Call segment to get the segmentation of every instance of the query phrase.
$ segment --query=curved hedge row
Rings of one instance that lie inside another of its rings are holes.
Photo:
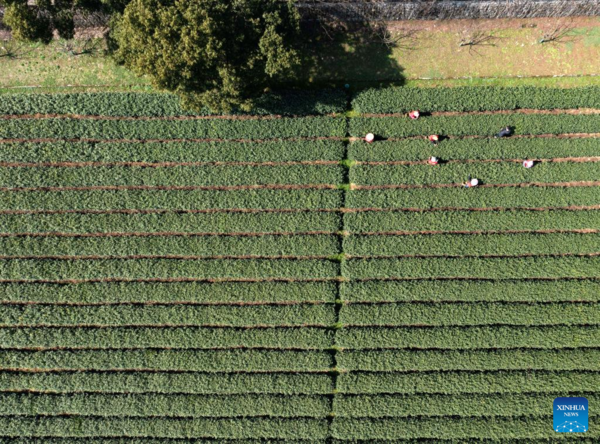
[[[177,166],[162,168],[154,168],[122,166],[67,167],[18,167],[0,168],[0,187],[46,187],[89,186],[227,186],[252,185],[292,184],[331,184],[336,185],[342,182],[345,172],[341,165],[284,165],[278,166],[232,165],[208,166]]]
[[[107,257],[136,255],[157,256],[161,255],[176,256],[196,256],[201,257],[224,256],[331,256],[341,250],[339,236],[331,235],[304,236],[300,235],[278,236],[266,235],[262,236],[208,236],[186,237],[182,236],[146,237],[0,237],[0,257],[8,253],[14,256],[86,256],[93,255]]]
[[[326,328],[218,328],[196,327],[167,327],[149,328],[139,327],[84,328],[80,327],[40,328],[17,327],[17,328],[0,328],[0,340],[5,348],[29,347],[94,348],[115,348],[116,343],[122,348],[165,348],[184,349],[188,348],[199,349],[252,347],[257,348],[297,349],[326,349],[332,347],[334,331]],[[317,320],[307,319],[313,325]],[[281,323],[289,320],[282,317]]]
[[[418,109],[423,112],[505,110],[524,108],[546,109],[593,108],[600,106],[600,88],[594,86],[566,89],[524,86],[520,87],[479,87],[423,88],[397,87],[370,89],[358,92],[352,102],[353,110],[362,113],[398,113]],[[197,114],[183,109],[176,95],[165,93],[106,92],[95,93],[37,94],[26,93],[4,94],[0,96],[0,108],[6,114],[62,114],[120,116],[180,116]],[[257,99],[255,108],[249,113],[234,110],[231,114],[271,115],[318,115],[344,112],[346,107],[346,93],[341,89],[321,90],[293,90],[268,93]],[[204,109],[199,115],[215,115],[208,109]]]
[[[350,260],[342,262],[342,272],[344,276],[353,279],[363,279],[408,278],[429,279],[461,277],[479,279],[500,279],[573,278],[600,278],[600,257],[533,257],[511,258],[421,258]]]
[[[363,161],[425,161],[429,156],[433,155],[445,160],[494,159],[550,159],[560,157],[585,157],[600,156],[599,138],[520,138],[484,139],[452,139],[444,140],[436,146],[424,139],[389,141],[378,141],[372,145],[362,141],[357,141],[349,145],[348,152],[348,157],[354,160]]]
[[[63,141],[34,143],[27,142],[17,143],[3,143],[0,152],[0,161],[9,162],[242,162],[272,162],[321,160],[332,161],[341,161],[344,156],[344,145],[342,141],[328,140],[278,140],[258,142],[233,142],[229,141],[215,142],[67,142]]]
[[[387,348],[402,349],[406,348],[454,350],[519,348],[552,349],[558,349],[580,347],[594,347],[600,340],[600,330],[599,326],[589,327],[583,326],[571,327],[553,325],[546,327],[529,326],[491,327],[447,327],[425,328],[405,327],[383,328],[345,328],[338,331],[336,338],[336,344],[345,349],[360,349]]]
[[[177,210],[194,209],[241,209],[245,208],[260,209],[289,208],[302,209],[335,209],[341,207],[343,195],[342,190],[330,189],[263,189],[206,190],[163,190],[159,189],[149,190],[132,189],[116,190],[70,190],[49,192],[45,190],[20,192],[10,191],[0,192],[0,209],[74,210],[79,209],[108,210],[113,209],[168,209]]]
[[[438,394],[450,394],[473,393],[489,394],[498,393],[555,393],[558,387],[569,385],[574,392],[600,392],[600,372],[572,371],[511,371],[467,372],[459,371],[457,372],[440,372],[422,373],[418,372],[378,373],[343,373],[338,376],[338,388],[340,392],[354,394],[394,393],[415,394],[419,393]]]
[[[395,441],[411,439],[415,442],[424,442],[428,439],[435,443],[444,440],[450,440],[456,442],[465,442],[495,440],[495,442],[515,442],[524,441],[532,444],[538,439],[544,439],[542,443],[556,438],[556,432],[551,428],[552,416],[545,410],[543,414],[532,416],[522,416],[514,418],[491,417],[479,418],[425,417],[405,418],[401,420],[394,418],[369,419],[351,418],[338,418],[333,421],[333,437],[345,440],[363,440],[373,442],[377,440]],[[591,444],[600,437],[600,431],[592,429],[584,434],[591,439],[584,444]],[[584,442],[582,438],[576,442]]]
[[[61,325],[70,326],[82,324],[89,325],[105,325],[116,326],[177,325],[206,326],[213,325],[239,327],[292,325],[301,326],[305,324],[330,326],[335,323],[335,314],[331,304],[309,304],[257,305],[191,305],[187,304],[155,305],[66,306],[60,305],[0,305],[1,323],[5,326],[14,326]],[[196,347],[206,347],[200,342]]]
[[[154,416],[195,418],[212,417],[218,418],[267,416],[284,418],[307,417],[321,418],[329,414],[330,402],[326,397],[318,396],[247,395],[213,396],[203,396],[183,394],[117,395],[95,394],[52,395],[20,394],[0,394],[0,417],[9,416],[32,415],[53,416],[58,411],[86,417],[150,417]]]
[[[121,393],[178,393],[223,395],[248,393],[263,394],[330,394],[334,387],[331,375],[314,373],[214,373],[192,372],[175,373],[147,372],[116,372],[112,373],[84,372],[39,373],[33,372],[14,373],[10,372],[0,372],[0,391],[45,391],[59,393],[88,392]],[[583,384],[583,377],[573,381],[573,384]]]
[[[476,115],[454,116],[435,116],[413,121],[406,119],[394,117],[359,117],[350,119],[349,130],[351,135],[361,137],[368,133],[373,133],[377,136],[384,137],[397,137],[426,136],[432,134],[455,136],[467,136],[471,135],[484,136],[495,136],[503,127],[512,126],[516,135],[530,135],[576,133],[596,133],[600,127],[600,114],[594,115],[573,115],[567,114],[561,115],[519,114],[511,115]],[[444,145],[443,140],[439,145]]]
[[[479,302],[428,303],[400,302],[391,304],[349,304],[343,307],[340,314],[340,322],[354,326],[370,326],[374,325],[385,326],[461,326],[499,325],[536,326],[558,324],[600,326],[600,304],[587,302],[583,303],[568,302],[554,303],[533,303]],[[587,335],[599,338],[600,328],[596,332],[590,328]],[[9,310],[3,310],[9,323],[12,318]],[[56,309],[58,319],[60,311]],[[482,347],[477,340],[478,347]]]
[[[90,93],[43,94],[21,93],[0,95],[0,108],[4,114],[26,115],[31,114],[66,114],[108,116],[153,116],[158,117],[192,115],[197,114],[181,108],[178,96],[172,94],[164,93],[108,92],[101,93]],[[344,112],[346,105],[346,93],[342,90],[292,90],[265,94],[256,100],[255,107],[251,113],[235,111],[231,114],[274,115],[318,115]],[[207,108],[198,114],[202,115],[215,115]]]
[[[525,86],[517,87],[495,87],[463,87],[419,88],[402,87],[374,88],[359,92],[352,102],[352,106],[355,111],[362,113],[398,113],[419,110],[423,112],[448,111],[479,111],[510,110],[522,108],[545,109],[600,108],[600,87],[594,86],[567,89]]]
[[[415,301],[490,301],[523,302],[594,301],[600,301],[600,281],[592,280],[536,281],[523,280],[519,281],[499,281],[495,282],[446,280],[448,281],[378,281],[348,282],[342,283],[340,291],[342,298],[347,301],[365,302],[374,301],[400,302]]]
[[[184,283],[129,282],[125,283],[83,283],[75,286],[44,284],[0,284],[1,301],[24,302],[78,303],[119,302],[171,302],[186,301],[192,303],[214,302],[229,303],[305,301],[334,302],[337,291],[335,282],[245,282],[223,283],[186,282]]]
[[[415,212],[397,212],[393,213],[377,212],[348,213],[344,214],[345,229],[353,233],[399,231],[466,231],[551,230],[600,229],[600,212],[596,210],[582,211],[557,210],[539,211],[501,210],[499,211],[451,211]]]
[[[493,188],[467,189],[459,187],[451,188],[379,189],[371,190],[367,189],[353,191],[347,196],[346,201],[347,206],[353,208],[416,208],[420,209],[437,208],[443,208],[450,205],[454,208],[496,208],[500,207],[523,208],[583,206],[591,206],[600,204],[600,194],[597,186],[586,186],[582,187],[535,187],[517,188],[513,187]],[[456,180],[457,185],[467,180],[468,176]],[[482,177],[479,181],[486,183],[486,178]]]
[[[0,350],[0,369],[31,368],[42,370],[60,369],[67,370],[102,370],[109,371],[131,369],[148,369],[168,371],[235,372],[328,372],[332,367],[332,355],[326,351],[259,350],[243,350],[239,349],[223,350],[162,350],[47,350],[49,351]],[[580,361],[580,366],[587,365],[585,361]]]
[[[419,185],[442,184],[454,184],[466,181],[469,176],[478,178],[483,182],[490,184],[523,183],[534,182],[543,183],[581,181],[594,181],[600,179],[600,162],[573,163],[569,162],[551,163],[539,163],[530,169],[526,169],[519,163],[498,163],[460,164],[452,163],[435,167],[426,164],[422,165],[355,165],[350,170],[350,182],[360,185],[377,185],[398,184]],[[327,170],[313,171],[317,179],[319,173],[323,174],[323,181],[334,178],[333,173],[329,177]],[[5,178],[0,168],[0,181]],[[12,182],[20,183],[16,179]],[[10,179],[5,182],[10,184]],[[309,170],[307,174],[313,172]]]
[[[208,279],[269,279],[284,278],[295,279],[318,278],[330,278],[339,276],[339,263],[328,260],[288,260],[252,259],[248,260],[232,259],[177,260],[169,259],[150,259],[88,260],[63,260],[19,259],[20,260],[0,261],[0,279],[50,280],[73,279],[149,279],[160,278],[164,279],[179,278]]]
[[[441,350],[387,350],[353,351],[345,350],[336,355],[339,368],[358,371],[396,372],[469,370],[470,371],[527,370],[550,370],[554,371],[569,370],[584,370],[597,371],[597,363],[600,358],[600,350],[596,348],[577,348],[573,349],[551,350],[508,349],[504,350],[469,350],[465,351]]]
[[[5,120],[0,127],[0,139],[45,139],[49,138],[68,139],[95,139],[100,140],[123,139],[241,139],[275,139],[279,138],[335,136],[342,137],[346,135],[346,120],[338,117],[300,117],[293,118],[246,120],[217,119],[210,120],[105,120],[101,119],[85,120],[55,118],[45,119],[13,119]]]
[[[324,439],[329,436],[329,427],[326,419],[300,418],[227,418],[223,419],[209,418],[194,418],[186,420],[165,417],[131,418],[124,417],[116,418],[82,418],[75,416],[47,417],[24,416],[26,417],[8,417],[0,418],[0,429],[5,436],[42,437],[45,441],[51,437],[87,437],[91,438],[125,436],[129,442],[133,438],[143,438],[147,444],[148,437],[162,438],[161,443],[167,438],[189,439],[196,438],[228,440],[235,439],[254,439],[263,440],[272,438],[299,439]]]
[[[539,234],[441,235],[387,236],[350,236],[344,238],[343,250],[346,254],[360,256],[436,255],[442,256],[455,255],[509,255],[532,254],[557,254],[568,253],[575,254],[600,253],[600,234],[566,233],[546,233]],[[0,249],[3,244],[0,239]]]
[[[250,233],[281,232],[298,233],[319,231],[336,232],[340,229],[341,216],[337,212],[273,213],[245,213],[241,212],[196,214],[171,212],[163,214],[10,214],[0,216],[0,231],[7,233],[69,233],[73,234],[96,233]]]
[[[531,394],[491,395],[469,395],[376,395],[342,396],[334,398],[334,408],[338,417],[386,417],[401,420],[411,416],[426,417],[452,416],[459,417],[509,417],[540,416],[547,415],[548,405],[548,396]],[[583,395],[589,397],[591,402],[599,402],[600,398],[596,395]],[[574,396],[570,389],[570,396]],[[555,393],[559,397],[560,392]]]

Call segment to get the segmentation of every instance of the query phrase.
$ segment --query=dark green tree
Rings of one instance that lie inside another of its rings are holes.
[[[130,1],[131,0],[100,0],[104,10],[110,13],[118,12],[122,12]],[[97,1],[99,0],[88,0],[91,2]]]
[[[196,110],[208,107],[214,111],[228,111],[234,108],[251,109],[252,99],[266,88],[292,75],[300,59],[295,43],[299,35],[299,15],[292,2],[286,3],[279,0],[132,0],[115,24],[112,35],[117,47],[114,55],[117,60],[139,75],[147,75],[156,87],[177,93],[181,96],[183,105]]]
[[[77,11],[83,14],[88,12],[102,10],[109,13],[113,12],[112,6],[117,7],[117,11],[122,9],[127,0],[37,0],[34,5],[28,5],[26,0],[0,0],[0,5],[5,6],[4,23],[11,28],[12,36],[19,40],[48,42],[52,40],[54,30],[63,39],[72,39],[75,33],[74,16]]]
[[[52,39],[52,26],[48,18],[39,7],[29,7],[26,0],[0,0],[0,5],[5,6],[3,21],[11,30],[13,38],[18,40],[33,41],[42,41],[46,43]]]

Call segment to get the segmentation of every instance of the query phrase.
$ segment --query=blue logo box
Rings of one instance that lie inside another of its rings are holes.
[[[554,400],[553,407],[553,427],[555,432],[564,433],[584,433],[589,429],[588,418],[588,400],[583,397],[559,397]]]

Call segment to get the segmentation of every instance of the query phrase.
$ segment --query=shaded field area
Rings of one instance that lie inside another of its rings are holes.
[[[423,442],[456,441],[543,442],[556,437],[552,427],[552,401],[558,396],[584,396],[593,404],[600,401],[600,201],[597,87],[577,89],[389,89],[365,91],[351,98],[337,90],[271,100],[253,116],[195,116],[182,112],[171,96],[140,94],[1,95],[0,126],[0,440],[26,442],[181,442],[187,440],[246,442]],[[404,113],[420,103],[423,117],[413,122]],[[504,124],[513,126],[514,137],[493,138]],[[366,132],[375,132],[379,139],[370,145],[362,140]],[[426,140],[432,131],[444,136],[436,146]],[[596,426],[585,434],[590,443],[600,439]],[[463,188],[468,178],[479,178],[480,187]],[[426,163],[430,155],[441,159],[436,167]],[[533,169],[522,168],[525,158],[534,160]]]

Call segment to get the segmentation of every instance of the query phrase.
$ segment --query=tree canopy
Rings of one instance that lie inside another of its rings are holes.
[[[11,28],[13,38],[20,40],[49,42],[52,38],[52,28],[50,20],[46,13],[45,15],[42,7],[38,7],[32,8],[27,5],[27,0],[0,0],[0,5],[5,6],[3,21],[7,26]]]
[[[28,0],[0,0],[0,5],[5,7],[3,22],[11,29],[12,35],[16,40],[37,41],[48,43],[52,40],[54,31],[63,39],[73,39],[75,32],[74,17],[76,13],[84,15],[88,13],[99,11],[108,14],[122,12],[130,0],[36,0],[35,5],[28,5]]]
[[[208,107],[215,111],[228,111],[233,108],[248,109],[252,106],[252,98],[269,86],[293,74],[294,68],[299,64],[300,58],[295,42],[299,36],[299,15],[292,3],[272,0],[132,0],[125,9],[123,14],[115,23],[112,36],[116,44],[115,59],[139,75],[147,75],[157,88],[175,92],[181,96],[184,106],[197,110]]]

